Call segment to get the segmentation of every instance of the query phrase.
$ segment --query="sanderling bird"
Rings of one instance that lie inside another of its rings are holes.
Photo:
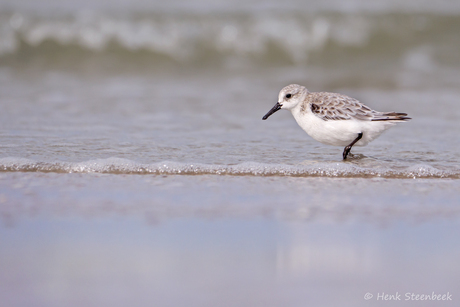
[[[376,138],[384,131],[399,122],[410,120],[406,113],[386,112],[379,112],[371,109],[355,99],[342,94],[323,92],[310,92],[303,86],[292,84],[283,88],[279,94],[278,101],[275,105],[262,119],[265,120],[274,113],[281,109],[285,109],[290,110],[299,126],[308,134],[316,140],[327,145],[341,146],[345,146],[343,153],[343,159],[345,160],[353,146],[364,146]]]

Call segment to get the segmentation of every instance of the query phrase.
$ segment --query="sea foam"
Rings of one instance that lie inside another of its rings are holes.
[[[20,158],[9,157],[0,159],[0,172],[45,172],[68,173],[90,173],[156,175],[221,175],[244,176],[279,176],[302,177],[323,177],[356,178],[376,177],[391,178],[460,178],[460,169],[442,170],[426,164],[416,164],[402,169],[362,167],[355,164],[340,162],[320,162],[307,165],[301,164],[297,165],[271,164],[256,162],[248,162],[232,165],[220,165],[184,162],[165,161],[148,164],[140,163],[128,159],[116,158],[99,159],[80,162],[43,162]]]

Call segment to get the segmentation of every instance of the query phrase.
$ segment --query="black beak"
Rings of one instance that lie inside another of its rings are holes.
[[[281,105],[278,101],[275,105],[268,113],[264,115],[262,119],[265,120],[274,113],[279,110],[280,110],[282,105]]]

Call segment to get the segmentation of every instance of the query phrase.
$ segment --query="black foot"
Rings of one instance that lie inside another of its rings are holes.
[[[343,160],[345,160],[349,154],[351,149],[353,145],[361,139],[363,135],[363,133],[359,133],[357,138],[354,141],[344,148],[343,155]]]
[[[345,147],[343,153],[343,160],[345,160],[350,152],[352,146],[349,145]]]

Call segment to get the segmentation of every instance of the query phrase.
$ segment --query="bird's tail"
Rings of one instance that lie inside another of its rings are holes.
[[[383,112],[385,113],[380,113],[373,116],[375,117],[371,120],[374,121],[406,121],[411,119],[411,118],[407,116],[407,113],[387,112]]]

